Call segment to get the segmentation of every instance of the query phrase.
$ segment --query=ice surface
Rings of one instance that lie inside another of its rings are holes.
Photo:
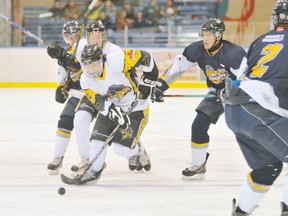
[[[46,167],[53,157],[54,137],[59,116],[63,106],[54,102],[54,89],[0,89],[0,172],[0,214],[4,216],[19,215],[64,216],[62,215],[77,216],[95,215],[104,216],[157,216],[161,215],[170,216],[227,216],[231,215],[232,198],[238,198],[242,182],[249,170],[243,158],[233,135],[225,124],[224,116],[221,117],[217,125],[210,128],[210,156],[207,167],[206,181],[181,181],[181,171],[189,165],[191,159],[190,140],[191,123],[196,114],[194,110],[202,98],[166,98],[164,103],[151,103],[149,123],[143,133],[142,140],[152,161],[152,170],[146,173],[132,172],[128,170],[127,159],[115,155],[112,148],[108,151],[107,162],[107,167],[97,185],[73,186],[67,186],[62,183],[59,176],[49,176]],[[284,171],[253,215],[270,216],[280,215],[280,203]],[[62,173],[69,175],[71,166],[79,161],[74,134],[65,156]],[[202,94],[203,90],[179,90],[170,90],[170,93],[176,93]],[[66,187],[66,194],[62,196],[58,195],[57,191],[59,187]]]

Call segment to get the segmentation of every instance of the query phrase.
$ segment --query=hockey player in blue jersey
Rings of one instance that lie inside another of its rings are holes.
[[[216,97],[207,97],[203,99],[196,109],[197,115],[192,124],[191,140],[192,158],[192,165],[182,171],[182,180],[204,179],[206,171],[206,163],[209,156],[208,147],[210,138],[208,134],[208,131],[211,124],[216,124],[220,116],[224,111],[222,103],[216,96],[219,91],[224,88],[225,84],[224,80],[228,77],[235,79],[242,60],[246,53],[244,49],[237,45],[222,39],[225,28],[224,21],[215,18],[211,18],[201,25],[201,33],[203,40],[191,44],[185,48],[182,54],[176,57],[173,63],[168,69],[161,79],[159,79],[155,91],[154,100],[159,102],[163,101],[162,97],[164,93],[169,87],[169,85],[188,69],[198,65],[203,71],[206,78],[206,82],[209,89],[209,95],[214,94]]]
[[[279,0],[276,4],[272,11],[272,16],[273,30],[272,30],[256,39],[251,45],[248,50],[247,56],[243,59],[238,78],[241,82],[234,82],[227,80],[223,98],[226,103],[225,110],[226,121],[228,126],[235,134],[237,141],[246,160],[249,166],[252,170],[248,174],[243,184],[240,195],[237,201],[233,198],[233,211],[232,216],[242,216],[250,215],[267,193],[281,172],[284,163],[288,163],[288,135],[287,131],[288,125],[288,64],[287,60],[288,52],[288,0]],[[281,216],[288,215],[288,175],[286,174],[284,178],[283,202],[281,202],[282,210]]]

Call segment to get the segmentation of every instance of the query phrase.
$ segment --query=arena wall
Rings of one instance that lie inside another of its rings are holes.
[[[18,87],[56,87],[57,83],[57,77],[58,65],[56,60],[50,58],[46,52],[46,48],[0,48],[0,55],[1,60],[0,69],[0,88],[11,87],[17,88]],[[156,61],[161,74],[163,74],[172,62],[175,56],[182,53],[183,48],[142,48],[151,52]],[[203,80],[203,76],[200,72],[198,66],[186,72],[178,81],[173,84],[173,87],[179,87],[183,88],[194,87],[205,87],[205,84]]]

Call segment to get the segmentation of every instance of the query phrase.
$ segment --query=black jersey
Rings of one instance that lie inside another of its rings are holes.
[[[204,73],[206,77],[207,86],[212,88],[219,89],[224,88],[225,84],[224,79],[228,76],[233,79],[236,79],[237,74],[233,74],[233,70],[238,70],[240,66],[242,60],[246,54],[245,50],[241,47],[228,41],[224,40],[223,39],[223,43],[215,55],[210,55],[204,47],[203,41],[199,41],[191,44],[185,48],[182,55],[186,57],[188,61],[193,62],[197,62],[199,66]]]
[[[263,81],[269,83],[273,86],[275,93],[279,100],[279,106],[288,110],[288,63],[287,59],[288,55],[288,30],[284,29],[275,29],[277,30],[272,30],[256,39],[251,45],[248,51],[247,56],[247,62],[248,68],[247,72],[246,77],[250,79]]]

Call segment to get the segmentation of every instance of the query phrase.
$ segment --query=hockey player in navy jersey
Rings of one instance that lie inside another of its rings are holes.
[[[272,18],[273,30],[272,30],[256,39],[251,45],[248,50],[247,56],[243,59],[237,81],[227,80],[225,89],[225,93],[222,97],[226,103],[225,110],[226,121],[228,126],[235,134],[237,141],[246,160],[249,166],[252,170],[247,176],[243,184],[240,195],[237,201],[233,198],[233,209],[232,216],[240,216],[250,215],[267,193],[281,172],[284,163],[288,163],[288,135],[287,131],[288,125],[288,63],[287,59],[288,53],[288,0],[279,0],[276,4],[272,11]],[[286,172],[284,183],[282,209],[281,216],[288,215],[288,176]]]
[[[216,124],[220,116],[224,111],[222,103],[216,96],[219,91],[224,88],[225,84],[224,80],[228,77],[235,79],[242,60],[246,53],[244,49],[239,46],[225,40],[223,40],[223,34],[225,30],[225,26],[222,20],[214,18],[211,18],[201,25],[201,36],[203,40],[191,44],[184,49],[183,53],[175,58],[173,63],[167,70],[163,77],[159,79],[155,91],[154,100],[159,102],[163,101],[162,97],[164,93],[169,87],[169,85],[188,69],[197,65],[201,68],[204,73],[209,91],[208,95],[215,95],[215,97],[207,97],[203,99],[196,109],[197,115],[192,124],[191,140],[192,158],[192,165],[182,171],[182,180],[204,179],[206,171],[206,163],[209,156],[208,149],[210,137],[209,139],[208,131],[211,124]]]

